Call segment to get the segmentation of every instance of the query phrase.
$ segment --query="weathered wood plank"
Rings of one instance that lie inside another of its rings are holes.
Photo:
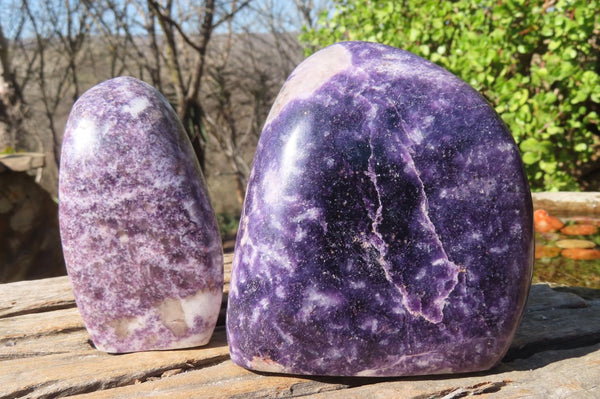
[[[88,399],[147,397],[159,396],[173,398],[233,398],[237,399],[275,397],[279,398],[308,396],[318,398],[454,398],[486,394],[491,397],[506,398],[547,398],[568,396],[597,398],[600,393],[600,345],[570,350],[543,352],[529,358],[503,364],[487,372],[463,375],[429,376],[413,378],[348,378],[287,376],[252,373],[236,366],[229,360],[216,365],[141,384],[95,392],[81,397]],[[574,362],[584,368],[574,367]]]
[[[234,253],[227,253],[225,254],[224,255],[224,277],[225,287],[229,286],[230,281],[232,264],[233,258]],[[226,292],[230,291],[226,288],[225,291]]]
[[[96,392],[81,396],[81,398],[130,398],[136,395],[147,397],[157,396],[173,398],[214,398],[243,397],[249,394],[254,395],[249,397],[291,397],[294,385],[305,383],[310,380],[304,378],[291,376],[270,376],[253,373],[235,365],[228,360],[221,363],[198,370],[189,371],[174,376],[127,387]],[[142,392],[138,389],[143,387]],[[340,388],[345,387],[338,384]]]
[[[69,331],[84,328],[83,323],[76,308],[65,309],[41,313],[22,315],[4,319],[0,319],[0,340],[17,340],[26,337],[33,337],[54,334],[58,334],[66,330]]]
[[[90,349],[89,336],[86,330],[82,328],[75,331],[63,331],[60,333],[42,336],[24,337],[17,339],[2,339],[0,342],[0,361],[14,360],[25,358],[33,358],[55,354],[74,353],[85,351]]]
[[[90,349],[88,342],[89,338],[82,321],[76,308],[17,316],[9,318],[0,319],[0,361],[20,358],[41,356],[50,354],[65,353]]]
[[[76,352],[10,360],[0,362],[0,398],[12,398],[26,395],[33,398],[64,396],[114,387],[133,384],[137,381],[144,381],[151,377],[160,375],[170,370],[179,369],[199,368],[227,359],[228,355],[224,328],[219,328],[214,334],[208,346],[193,349],[131,353],[120,355],[111,355],[96,350],[88,345],[88,349]]]
[[[30,313],[39,313],[52,310],[74,307],[75,303],[71,287],[70,282],[67,276],[52,278],[18,282],[0,285],[0,319]]]
[[[565,351],[556,351],[539,353],[526,360],[517,361],[509,365],[503,364],[491,371],[474,375],[457,376],[427,377],[412,379],[400,379],[351,388],[340,391],[312,396],[314,398],[340,399],[387,398],[435,398],[454,399],[478,395],[488,397],[513,399],[520,398],[600,398],[600,345]]]

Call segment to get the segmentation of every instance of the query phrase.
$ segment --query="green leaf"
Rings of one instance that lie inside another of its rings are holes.
[[[557,162],[551,161],[553,162],[540,161],[539,164],[541,170],[548,174],[553,174],[556,172],[557,166]]]
[[[575,96],[571,98],[571,104],[576,104],[580,103],[584,101],[588,98],[588,94],[586,91],[582,90],[576,92]]]
[[[587,150],[588,146],[586,143],[579,143],[574,146],[574,150],[577,152],[583,152]]]
[[[551,40],[548,46],[548,48],[550,51],[554,51],[555,50],[559,47],[560,47],[561,43],[560,42],[555,40]]]
[[[519,147],[524,152],[532,152],[539,151],[541,147],[540,143],[537,139],[533,138],[528,138],[521,142],[521,143]]]
[[[543,36],[550,37],[554,35],[554,31],[553,31],[552,27],[548,26],[549,25],[544,25],[542,28],[541,33]]]
[[[557,95],[553,92],[549,92],[544,95],[543,102],[547,104],[554,104],[557,100]]]
[[[546,133],[553,136],[554,135],[563,134],[564,130],[562,127],[554,125],[550,125],[546,130]]]
[[[410,42],[414,42],[419,38],[420,34],[419,30],[418,30],[415,28],[411,28],[409,34],[409,40]]]
[[[527,165],[531,165],[536,163],[540,160],[540,156],[538,153],[530,152],[525,152],[522,157],[523,163]]]
[[[585,71],[584,71],[581,77],[582,84],[587,86],[594,85],[598,83],[599,77],[594,71],[589,70]]]
[[[573,47],[569,47],[565,49],[563,53],[563,59],[568,60],[569,60],[573,59],[577,57],[577,52]]]

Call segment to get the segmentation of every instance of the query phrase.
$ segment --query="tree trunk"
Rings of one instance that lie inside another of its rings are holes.
[[[14,149],[23,145],[24,133],[24,129],[23,125],[25,118],[26,109],[21,90],[12,67],[8,41],[4,35],[0,24],[0,152],[9,147]]]
[[[198,159],[198,161],[203,172],[205,171],[206,161],[206,144],[207,138],[202,121],[203,111],[202,107],[197,100],[191,99],[186,100],[186,104],[183,108],[183,112],[180,116],[182,123],[187,131],[189,136],[195,153]]]

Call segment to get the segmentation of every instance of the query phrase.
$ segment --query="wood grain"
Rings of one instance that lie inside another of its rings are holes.
[[[53,310],[74,307],[75,303],[68,276],[60,277],[37,280],[25,281],[6,284],[0,284],[0,319],[24,314],[37,313]]]

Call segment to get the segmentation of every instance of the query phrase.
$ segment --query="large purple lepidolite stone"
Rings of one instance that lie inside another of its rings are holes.
[[[175,113],[162,95],[149,85],[129,76],[109,80],[88,90],[74,105],[68,120],[63,141],[59,182],[59,218],[64,255],[78,307],[87,328],[97,348],[109,352],[127,352],[156,349],[168,349],[204,345],[209,341],[216,323],[222,298],[223,264],[221,241],[203,177],[189,141]]]
[[[533,258],[533,231],[531,197],[519,154],[511,135],[495,112],[478,93],[452,74],[408,52],[374,43],[344,42],[321,50],[300,64],[285,83],[268,118],[257,149],[236,244],[227,315],[227,329],[232,361],[249,369],[297,374],[390,376],[477,371],[492,367],[505,354],[521,317],[531,278]]]

